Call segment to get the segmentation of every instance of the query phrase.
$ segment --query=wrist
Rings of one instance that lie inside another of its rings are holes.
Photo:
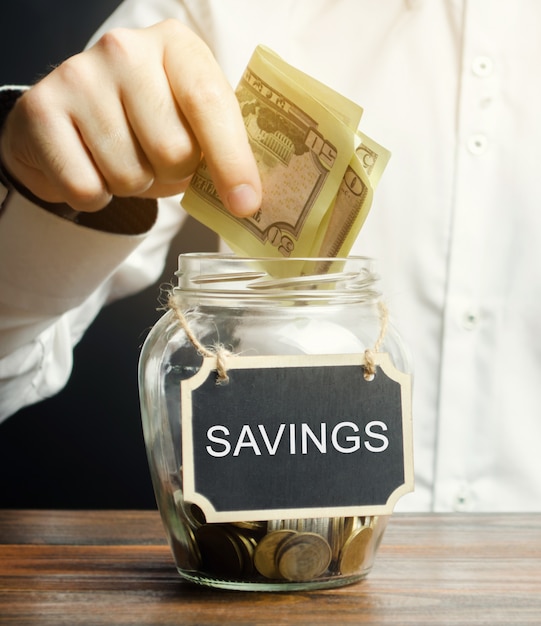
[[[48,203],[39,198],[12,176],[2,160],[0,154],[0,183],[9,191],[13,189],[17,190],[20,194],[35,204],[48,211],[66,219],[73,221],[77,221],[78,213],[68,205],[60,203]],[[0,135],[6,119],[18,99],[28,88],[23,86],[6,86],[0,88]]]
[[[100,211],[89,213],[78,212],[65,203],[48,203],[37,197],[12,176],[0,160],[0,212],[5,201],[5,195],[9,195],[9,191],[15,191],[33,204],[48,212],[91,229],[117,234],[138,235],[146,233],[153,225],[157,218],[157,200],[138,198],[113,198],[109,205]],[[28,88],[24,87],[0,87],[0,133],[7,117],[17,100]],[[3,194],[1,187],[5,188],[8,192]]]

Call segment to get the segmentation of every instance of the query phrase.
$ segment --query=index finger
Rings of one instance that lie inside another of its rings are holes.
[[[183,28],[181,33],[177,33],[165,48],[164,65],[175,98],[202,150],[218,193],[227,209],[235,215],[244,216],[251,215],[260,207],[262,192],[258,168],[249,143],[239,104],[234,93],[208,47],[188,29]]]

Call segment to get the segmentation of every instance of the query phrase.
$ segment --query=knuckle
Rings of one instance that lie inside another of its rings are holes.
[[[40,82],[24,93],[18,100],[14,109],[15,113],[32,123],[42,124],[50,115],[51,111],[50,101],[51,97],[50,90],[45,82]]]
[[[207,81],[204,76],[200,76],[193,79],[189,85],[186,85],[183,95],[182,108],[188,119],[197,119],[200,117],[207,117],[210,115],[219,115],[229,101],[230,94],[226,88],[218,83]]]
[[[105,72],[120,79],[130,79],[133,73],[141,70],[148,61],[147,47],[144,42],[140,31],[126,28],[116,28],[103,34],[90,51],[92,56],[88,60],[93,63],[95,57],[97,61],[96,66],[101,68],[101,72]]]
[[[95,47],[107,56],[115,59],[124,57],[129,58],[138,47],[132,45],[134,32],[127,28],[117,27],[103,34],[97,42],[96,41]]]
[[[81,168],[77,177],[73,176],[73,172],[69,162],[65,155],[56,153],[49,155],[49,171],[54,172],[54,185],[67,204],[81,211],[94,211],[98,210],[107,204],[110,193],[101,177],[93,169]]]
[[[120,128],[114,126],[102,128],[99,138],[95,138],[89,147],[101,174],[105,180],[109,189],[116,195],[127,195],[145,188],[152,182],[153,172],[146,163],[143,155],[138,155],[131,142]]]
[[[64,188],[64,194],[66,203],[80,211],[89,212],[93,212],[101,209],[108,203],[111,197],[110,191],[102,184],[89,180],[85,181],[79,180],[75,186],[71,181],[67,181]]]
[[[65,93],[80,93],[85,90],[91,92],[95,89],[96,83],[96,71],[88,58],[83,52],[68,58],[55,69],[51,76],[56,80],[61,81],[61,86]],[[51,89],[58,88],[57,84],[51,86]],[[43,83],[48,85],[46,79]]]
[[[162,180],[172,178],[175,180],[185,176],[187,172],[193,171],[199,162],[200,158],[200,153],[199,146],[186,138],[185,142],[178,139],[166,138],[160,140],[155,140],[152,149],[152,155],[151,160],[158,177]]]
[[[136,195],[147,189],[152,183],[154,178],[153,175],[143,168],[136,167],[132,167],[110,170],[107,174],[106,180],[108,189],[115,195],[120,196],[124,196]]]

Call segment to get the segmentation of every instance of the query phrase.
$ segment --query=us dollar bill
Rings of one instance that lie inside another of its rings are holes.
[[[196,171],[182,201],[185,210],[219,234],[232,250],[241,256],[258,257],[302,257],[347,255],[370,209],[374,189],[390,157],[390,153],[358,130],[362,108],[323,84],[288,64],[266,47],[257,46],[236,91],[250,143],[258,165],[263,188],[263,202],[256,214],[247,218],[236,218],[227,211],[219,198],[204,159]]]
[[[319,239],[315,241],[312,256],[321,257],[345,257],[349,252],[363,225],[371,207],[374,191],[389,160],[390,153],[363,133],[357,132],[363,141],[356,149],[346,169],[336,196],[320,226]]]

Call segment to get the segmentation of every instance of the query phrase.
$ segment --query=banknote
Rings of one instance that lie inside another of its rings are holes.
[[[359,131],[362,142],[355,151],[343,177],[335,199],[320,226],[319,238],[314,242],[314,246],[311,256],[322,257],[328,257],[347,256],[364,223],[372,204],[373,194],[391,154],[381,146]]]
[[[201,162],[181,203],[186,211],[215,231],[238,255],[254,257],[302,257],[346,255],[359,231],[370,208],[374,189],[390,156],[389,152],[358,130],[363,111],[361,107],[320,82],[288,64],[268,48],[258,46],[251,58],[236,91],[250,143],[258,165],[263,188],[263,202],[256,214],[248,218],[233,218],[220,201],[205,161]]]

